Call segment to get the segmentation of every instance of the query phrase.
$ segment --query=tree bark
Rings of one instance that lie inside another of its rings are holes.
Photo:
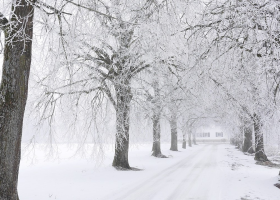
[[[264,149],[264,145],[262,129],[262,123],[260,117],[256,114],[254,114],[254,123],[255,141],[255,160],[263,162],[268,161],[268,159],[265,153]]]
[[[188,143],[189,147],[192,147],[191,134],[191,132],[189,132],[188,135]]]
[[[153,87],[155,95],[152,101],[153,107],[153,119],[152,117],[153,123],[153,139],[152,156],[154,156],[160,158],[167,158],[166,156],[161,153],[160,140],[160,135],[161,131],[160,122],[161,108],[160,97],[160,93],[159,84],[157,79],[155,79],[153,83]],[[156,73],[155,76],[156,78]]]
[[[250,126],[246,126],[245,124],[244,129],[244,136],[243,149],[242,147],[243,152],[246,152],[251,154],[255,152],[254,151],[252,141],[252,128]]]
[[[34,10],[33,5],[25,0],[18,0],[14,2],[12,9],[13,13],[11,18],[11,22],[14,23],[13,29],[5,28],[5,43],[2,80],[0,88],[0,200],[19,200],[17,190],[18,176],[21,152],[22,127],[24,114],[28,91],[28,84],[31,62],[33,27],[33,20]]]
[[[178,147],[177,143],[178,145],[177,136],[177,118],[175,114],[172,114],[170,123],[171,129],[171,146],[170,150],[174,151],[178,151]]]
[[[159,157],[161,157],[162,153],[161,154],[160,141],[160,124],[159,119],[157,115],[154,115],[153,118],[153,139],[152,156]]]
[[[197,145],[196,140],[196,136],[194,132],[193,135],[193,144],[196,145]]]
[[[183,136],[183,140],[182,147],[184,149],[186,149],[186,134],[184,132]]]
[[[131,168],[128,161],[129,139],[129,126],[130,104],[132,97],[131,93],[131,89],[129,81],[123,81],[125,82],[115,85],[117,103],[116,101],[116,133],[115,152],[114,159],[112,165],[116,168],[120,170],[124,170],[131,169]]]
[[[153,117],[153,142],[152,153],[153,151],[152,156],[154,156],[160,158],[167,158],[166,156],[162,154],[160,144],[160,118],[158,114],[154,114]]]
[[[239,131],[236,136],[235,142],[237,143],[235,144],[238,149],[241,150],[242,150],[243,144],[243,126],[239,126]]]

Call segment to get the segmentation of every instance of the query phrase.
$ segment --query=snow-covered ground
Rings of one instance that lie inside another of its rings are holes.
[[[277,182],[279,169],[275,169],[257,165],[256,166],[253,157],[245,155],[228,144],[202,144],[175,152],[169,151],[169,144],[162,144],[162,152],[170,157],[166,159],[160,159],[150,156],[151,145],[144,145],[138,145],[130,150],[129,157],[131,166],[143,169],[143,171],[118,171],[111,167],[111,163],[113,158],[113,151],[107,152],[102,164],[98,167],[94,161],[86,158],[72,157],[73,150],[67,148],[67,145],[58,145],[59,151],[61,152],[59,161],[51,159],[47,160],[44,156],[44,148],[40,145],[36,145],[36,162],[31,164],[30,157],[23,156],[20,167],[19,184],[19,194],[21,200],[49,200],[53,199],[62,200],[112,200],[116,199],[125,200],[162,200],[166,199],[171,200],[195,199],[204,200],[208,199],[215,200],[280,200],[280,190],[273,186]]]

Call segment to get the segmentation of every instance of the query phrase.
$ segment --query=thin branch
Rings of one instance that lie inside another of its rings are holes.
[[[105,16],[106,17],[110,19],[110,20],[113,19],[118,19],[110,15],[103,13],[91,8],[85,6],[78,3],[76,3],[71,0],[64,0],[67,2],[81,8],[94,12],[98,14],[99,15]]]
[[[254,116],[252,116],[247,107],[241,104],[237,99],[233,97],[233,95],[228,92],[226,88],[224,88],[224,86],[216,80],[211,77],[209,77],[218,87],[222,88],[222,89],[230,99],[231,99],[238,104],[247,115],[253,120],[254,120]]]
[[[55,89],[56,90],[57,90],[69,87],[80,83],[86,82],[93,79],[94,78],[91,78],[87,79],[81,80],[74,82],[73,82],[69,84],[61,86]]]
[[[87,90],[73,91],[63,93],[65,92],[48,91],[44,93],[47,95],[52,94],[57,94],[61,96],[67,95],[80,94],[88,94],[94,91],[96,91],[102,89],[101,87],[97,87],[95,88],[91,88]]]
[[[108,53],[102,49],[95,46],[92,46],[86,42],[84,42],[84,46],[85,45],[95,52],[99,58],[99,60],[103,60],[102,61],[109,65],[113,63],[112,62]]]
[[[182,30],[179,32],[185,32],[187,31],[196,29],[209,28],[216,24],[220,24],[218,23],[222,22],[222,20],[217,20],[219,21],[212,22],[208,24],[200,24],[193,26],[189,26],[189,27]],[[171,35],[173,35],[177,34],[175,33],[173,34]]]
[[[148,64],[141,67],[135,68],[131,71],[131,77],[132,77],[142,71],[150,67],[150,65]]]
[[[115,109],[117,109],[117,105],[115,100],[114,99],[112,94],[108,86],[104,80],[102,84],[104,87],[100,90],[104,91],[113,105]]]
[[[48,9],[53,11],[53,13],[49,13],[43,9],[43,11],[44,11],[49,15],[54,14],[63,15],[61,14],[73,15],[70,13],[68,13],[61,10],[56,9],[56,8],[45,3],[39,0],[37,0],[35,4],[33,5],[36,6],[38,8],[42,9],[42,6]]]

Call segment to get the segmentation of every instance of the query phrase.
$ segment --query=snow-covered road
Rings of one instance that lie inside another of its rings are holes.
[[[127,189],[127,190],[111,196],[112,199],[125,200],[141,200],[145,199],[150,200],[181,200],[185,199],[194,200],[200,200],[213,199],[217,200],[217,195],[220,189],[219,170],[217,163],[217,152],[219,145],[205,145],[200,151],[191,153],[184,159],[159,173],[138,185],[134,185]],[[110,199],[110,196],[105,198]],[[213,193],[216,195],[209,195]]]
[[[66,145],[59,145],[58,148],[62,153],[59,160],[45,160],[44,154],[46,150],[39,145],[36,146],[37,162],[31,165],[27,156],[23,156],[21,164],[19,182],[19,194],[21,200],[50,200],[54,199],[59,200],[280,200],[280,190],[272,185],[278,182],[277,177],[279,169],[270,168],[262,166],[256,165],[253,156],[248,156],[237,150],[234,146],[227,144],[201,144],[174,152],[169,150],[169,144],[162,144],[162,152],[171,157],[166,159],[161,159],[150,156],[151,152],[151,144],[143,144],[131,147],[129,158],[131,166],[143,169],[143,171],[117,171],[111,165],[113,156],[113,152],[109,152],[104,160],[102,165],[96,168],[94,161],[79,157],[73,158],[71,152]]]

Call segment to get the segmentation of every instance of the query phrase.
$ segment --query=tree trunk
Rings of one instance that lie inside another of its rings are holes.
[[[153,120],[153,144],[152,151],[153,151],[152,155],[156,157],[160,155],[161,155],[160,142],[160,125],[159,116],[156,114],[154,114],[153,117],[152,122]]]
[[[234,138],[230,138],[230,143],[231,145],[235,145],[235,143]]]
[[[184,149],[186,149],[186,134],[184,132],[183,136],[183,140],[182,147]]]
[[[178,151],[177,142],[178,144],[177,139],[177,119],[176,115],[173,114],[171,118],[170,124],[171,128],[171,146],[170,150],[174,151]]]
[[[196,145],[197,145],[196,140],[196,136],[194,132],[193,135],[193,144]]]
[[[243,126],[239,126],[239,131],[237,135],[236,136],[236,145],[239,150],[242,150],[243,142]]]
[[[160,146],[160,118],[158,114],[154,114],[153,117],[153,144],[152,153],[153,151],[152,156],[154,156],[160,158],[167,158],[166,156],[162,154]]]
[[[188,143],[189,147],[192,147],[191,134],[189,131],[188,136]]]
[[[154,156],[160,158],[167,158],[166,156],[161,153],[160,142],[160,134],[161,130],[160,123],[161,105],[160,100],[160,93],[158,81],[159,80],[155,79],[153,83],[153,87],[154,91],[155,94],[152,102],[153,104],[153,119],[152,117],[153,123],[153,141],[152,156]],[[156,73],[155,76],[156,77]]]
[[[116,133],[115,152],[114,159],[112,165],[116,168],[120,170],[124,170],[131,169],[131,168],[128,161],[129,139],[129,126],[130,104],[132,97],[131,93],[131,89],[129,81],[125,81],[125,82],[118,84],[115,85],[116,95],[117,100],[116,105]]]
[[[244,126],[244,136],[243,149],[242,147],[243,152],[246,152],[251,154],[255,152],[254,151],[252,141],[252,128],[249,126]]]
[[[255,157],[254,159],[258,161],[262,161],[263,162],[268,161],[268,159],[265,153],[264,148],[263,136],[262,129],[262,123],[260,117],[256,114],[254,114],[254,123],[255,141]]]
[[[17,185],[21,151],[21,147],[22,127],[24,114],[28,91],[28,83],[30,70],[32,47],[33,25],[34,8],[31,4],[24,0],[18,0],[13,4],[18,4],[12,8],[13,14],[11,20],[14,24],[12,30],[5,30],[5,44],[2,80],[0,88],[0,200],[18,200]],[[6,40],[9,38],[9,42]]]

